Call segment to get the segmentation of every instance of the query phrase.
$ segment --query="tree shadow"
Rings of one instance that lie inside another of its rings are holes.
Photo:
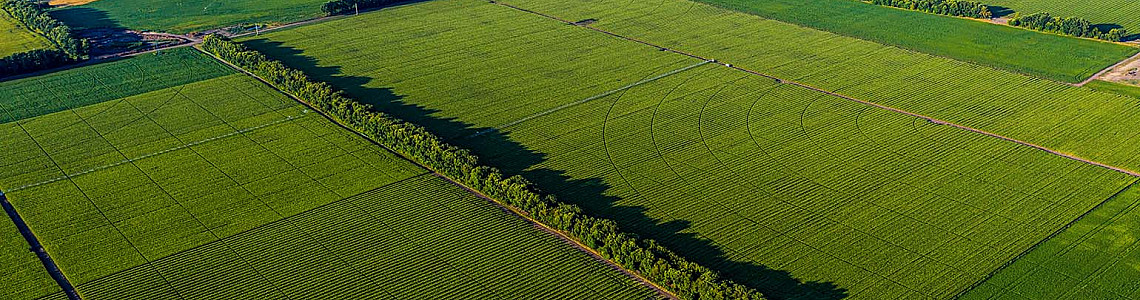
[[[565,201],[579,205],[590,215],[601,216],[617,221],[622,229],[653,239],[693,261],[717,270],[725,277],[759,290],[771,299],[839,299],[847,297],[847,291],[829,282],[802,282],[787,272],[752,263],[732,260],[722,250],[695,234],[681,231],[692,227],[689,221],[661,222],[648,216],[644,207],[617,205],[618,198],[605,193],[611,188],[599,178],[574,179],[559,170],[535,167],[546,160],[547,154],[531,150],[498,131],[473,126],[453,118],[436,116],[439,111],[403,101],[403,96],[396,94],[389,88],[374,88],[365,86],[373,79],[343,74],[339,66],[319,66],[315,59],[304,55],[300,50],[263,38],[244,41],[245,45],[303,71],[314,79],[327,82],[355,98],[373,105],[377,110],[426,127],[451,143],[471,150],[489,165],[497,167],[509,175],[520,174]],[[481,133],[478,138],[465,138],[476,134]]]
[[[993,19],[994,18],[1000,18],[1013,14],[1015,11],[1007,7],[999,6],[988,6],[992,14]]]
[[[1122,25],[1105,23],[1106,24],[1095,24],[1091,26],[1103,32],[1107,32],[1113,29],[1122,29],[1123,27]]]

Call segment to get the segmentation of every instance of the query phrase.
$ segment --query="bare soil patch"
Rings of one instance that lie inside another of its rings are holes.
[[[47,3],[52,6],[75,6],[82,5],[90,3],[97,1],[98,0],[51,0]]]

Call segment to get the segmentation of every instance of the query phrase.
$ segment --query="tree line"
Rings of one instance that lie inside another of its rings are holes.
[[[302,72],[270,59],[261,53],[217,35],[210,35],[205,37],[200,47],[207,52],[261,77],[276,87],[298,98],[337,121],[367,136],[373,140],[439,173],[497,200],[520,210],[530,217],[562,232],[597,251],[603,257],[639,274],[685,299],[764,299],[760,292],[720,277],[716,272],[683,258],[653,241],[620,231],[615,221],[586,215],[577,206],[558,201],[555,196],[541,193],[533,184],[520,176],[506,176],[496,168],[480,164],[476,156],[469,151],[449,144],[422,127],[373,110],[372,106],[350,98],[327,83],[311,80]]]
[[[1008,25],[1026,28],[1039,31],[1043,31],[1078,37],[1094,38],[1111,41],[1122,41],[1127,35],[1127,31],[1122,28],[1111,29],[1106,32],[1095,26],[1089,21],[1085,19],[1077,17],[1055,17],[1048,13],[1044,12],[1025,15],[1017,13],[1008,21]]]
[[[14,54],[0,59],[0,76],[15,75],[32,71],[46,69],[86,59],[89,46],[87,40],[74,38],[70,27],[50,16],[41,4],[23,0],[0,0],[0,9],[11,16],[22,25],[44,37],[53,44],[53,49],[38,49],[26,52]]]
[[[871,0],[872,4],[880,5],[919,11],[936,14],[945,15],[975,18],[988,19],[993,16],[990,8],[986,5],[979,2],[971,1],[945,0]]]
[[[322,5],[322,11],[328,15],[335,15],[352,13],[359,9],[375,8],[406,0],[333,0],[327,2]]]

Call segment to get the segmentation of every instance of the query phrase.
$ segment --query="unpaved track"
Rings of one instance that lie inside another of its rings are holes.
[[[1075,86],[1083,86],[1094,80],[1095,80],[1101,77],[1105,74],[1127,63],[1130,63],[1137,60],[1140,60],[1140,53],[1133,56],[1123,60],[1107,68],[1102,70],[1090,77],[1079,83],[1075,84]]]
[[[1045,152],[1077,161],[1115,171],[1136,177],[1140,177],[1140,173],[1130,170],[1106,164],[1058,151],[1039,145],[971,127],[938,119],[924,115],[855,98],[795,81],[782,79],[775,76],[744,68],[724,62],[723,66],[774,80],[778,82],[797,86],[862,104],[922,119],[935,124],[945,125],[1038,149]],[[557,21],[591,30],[626,40],[661,49],[661,50],[683,55],[702,60],[711,61],[715,60],[679,50],[665,47],[645,41],[586,25],[575,24],[575,22],[493,0],[492,3],[513,9],[549,18]]]

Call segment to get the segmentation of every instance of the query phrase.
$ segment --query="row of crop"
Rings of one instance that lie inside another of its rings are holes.
[[[1056,17],[1046,12],[1025,15],[1015,14],[1008,22],[1009,25],[1026,28],[1039,31],[1043,31],[1078,37],[1093,38],[1112,41],[1122,41],[1127,35],[1127,30],[1123,28],[1116,28],[1104,31],[1087,20],[1079,17]]]
[[[992,12],[988,6],[979,2],[971,1],[947,0],[872,0],[871,3],[878,5],[888,6],[937,14],[955,16],[987,19],[992,17]]]
[[[73,36],[71,28],[50,16],[44,9],[43,5],[35,2],[22,0],[0,0],[0,8],[26,27],[40,34],[54,45],[54,49],[38,49],[26,52],[14,54],[0,59],[0,76],[5,76],[18,74],[60,66],[87,58],[88,42],[84,39],[78,39]]]
[[[326,83],[310,80],[303,72],[290,68],[278,61],[271,60],[262,54],[221,37],[212,35],[205,38],[201,46],[206,51],[261,77],[277,87],[296,96],[344,124],[370,137],[376,141],[442,174],[521,210],[540,222],[567,233],[584,244],[598,251],[603,257],[612,260],[687,299],[763,299],[762,295],[752,289],[721,278],[714,271],[686,260],[652,241],[619,231],[614,221],[587,216],[576,206],[560,202],[551,195],[543,195],[528,181],[519,176],[506,177],[498,169],[480,165],[476,157],[468,151],[446,143],[422,127],[373,111],[371,106],[349,98]]]

